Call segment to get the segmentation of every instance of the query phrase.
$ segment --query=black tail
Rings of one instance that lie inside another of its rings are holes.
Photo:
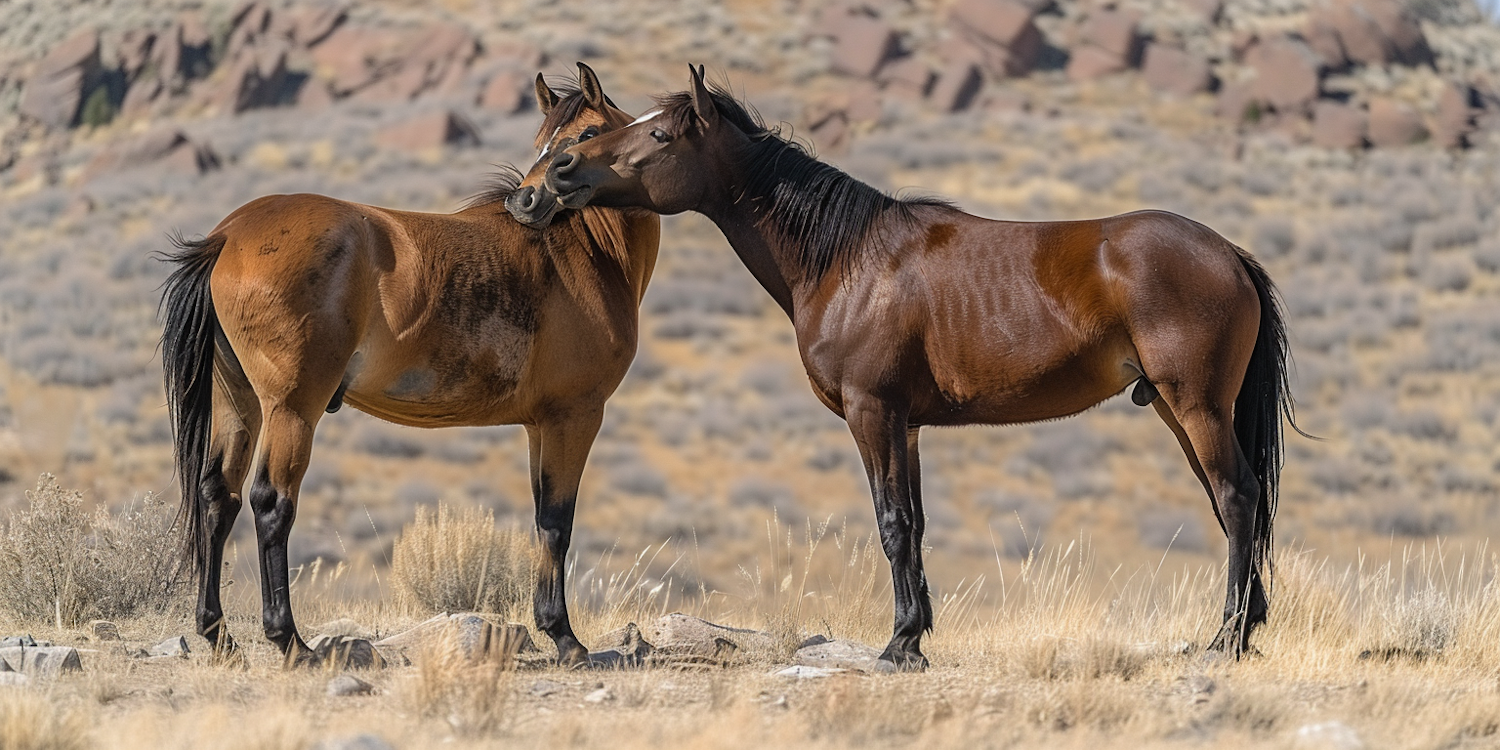
[[[1245,251],[1237,249],[1243,266],[1251,278],[1260,300],[1259,334],[1234,409],[1234,426],[1237,440],[1250,462],[1260,486],[1259,501],[1255,518],[1253,563],[1256,571],[1265,565],[1265,580],[1269,585],[1273,544],[1273,524],[1279,492],[1279,476],[1283,463],[1283,419],[1299,432],[1295,422],[1295,410],[1289,382],[1289,347],[1283,309],[1274,284],[1259,263]]]
[[[226,239],[222,235],[192,242],[175,235],[171,240],[178,250],[161,256],[177,266],[165,282],[159,310],[164,323],[161,345],[165,388],[174,437],[175,469],[182,492],[177,525],[182,531],[181,562],[188,564],[195,577],[206,573],[210,540],[202,482],[210,448],[215,340],[218,326],[210,290],[210,277]]]

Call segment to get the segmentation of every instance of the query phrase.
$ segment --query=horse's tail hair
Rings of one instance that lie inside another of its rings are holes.
[[[1260,301],[1259,333],[1234,408],[1234,430],[1241,449],[1249,460],[1260,489],[1254,521],[1252,563],[1256,571],[1265,568],[1265,581],[1268,587],[1271,580],[1274,539],[1273,526],[1279,495],[1279,476],[1283,463],[1283,419],[1298,432],[1304,434],[1296,425],[1294,404],[1289,381],[1290,352],[1284,310],[1275,286],[1261,265],[1246,251],[1236,248],[1241,263],[1251,279]]]
[[[172,241],[177,251],[160,254],[163,259],[176,265],[164,284],[159,310],[164,326],[160,347],[164,371],[164,382],[174,441],[174,467],[182,493],[177,522],[181,535],[180,564],[187,564],[190,574],[200,579],[207,571],[211,536],[206,513],[207,497],[203,486],[211,441],[215,344],[219,325],[210,291],[210,277],[227,239],[221,235],[191,241],[174,234]]]

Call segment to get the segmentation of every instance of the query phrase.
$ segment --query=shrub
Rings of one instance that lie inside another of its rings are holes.
[[[105,125],[112,121],[118,112],[108,87],[104,86],[97,86],[86,99],[79,116],[81,125],[93,128]]]
[[[412,523],[406,526],[392,551],[391,577],[398,601],[411,608],[430,611],[479,611],[512,615],[524,606],[533,588],[532,574],[536,553],[530,534],[515,528],[496,527],[493,512],[472,506],[460,510],[442,503],[435,512],[420,506]]]
[[[0,608],[23,620],[77,625],[92,618],[115,618],[168,610],[181,602],[178,593],[183,582],[177,560],[172,511],[154,494],[145,495],[138,507],[127,507],[115,516],[103,508],[92,514],[83,511],[81,492],[62,488],[51,474],[42,474],[35,489],[27,492],[28,508],[11,514],[4,537],[0,537],[0,571]]]
[[[629,494],[646,497],[663,498],[667,496],[669,487],[667,479],[662,473],[643,463],[632,463],[614,468],[610,472],[613,486]]]

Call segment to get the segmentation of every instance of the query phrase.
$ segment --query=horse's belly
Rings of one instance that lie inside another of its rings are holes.
[[[1126,365],[1127,358],[1113,346],[1098,344],[1079,351],[1053,350],[1043,346],[985,347],[932,362],[933,381],[938,391],[922,420],[928,424],[1012,424],[1060,418],[1081,412],[1122,391],[1134,378]]]
[[[516,395],[521,391],[532,346],[531,334],[511,324],[489,325],[477,335],[438,335],[421,347],[394,342],[389,346],[374,345],[358,353],[350,362],[348,400],[358,408],[396,422],[424,426],[496,424],[523,421]]]

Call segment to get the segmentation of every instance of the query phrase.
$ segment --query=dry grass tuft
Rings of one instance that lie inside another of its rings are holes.
[[[414,521],[407,525],[392,551],[391,578],[399,604],[428,612],[472,611],[498,613],[517,620],[528,605],[532,590],[536,551],[531,535],[518,529],[496,527],[493,512],[472,506],[460,509],[440,504],[435,512],[419,506]]]
[[[51,474],[42,474],[35,489],[26,492],[28,508],[12,513],[0,542],[0,568],[8,572],[0,578],[0,609],[25,622],[73,626],[94,618],[121,618],[141,614],[166,612],[182,604],[182,578],[177,564],[172,511],[152,493],[112,516],[103,506],[91,514],[83,509],[83,493],[61,487]]]
[[[404,695],[417,714],[444,722],[458,735],[470,737],[508,733],[515,719],[513,681],[514,649],[506,649],[490,658],[476,660],[469,658],[460,644],[457,632],[450,629],[426,644],[416,655],[415,672],[405,686]]]
[[[7,750],[83,750],[92,746],[86,735],[86,723],[77,713],[63,709],[44,694],[9,688],[0,688],[0,748]]]

